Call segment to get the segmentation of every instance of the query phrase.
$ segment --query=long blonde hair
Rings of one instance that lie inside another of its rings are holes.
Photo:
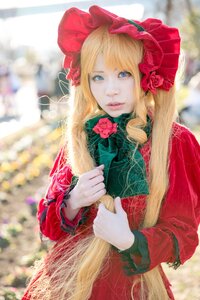
[[[147,96],[140,87],[141,74],[138,69],[138,64],[142,60],[143,52],[142,42],[133,40],[125,34],[116,34],[110,35],[106,27],[100,27],[89,35],[82,48],[81,55],[81,85],[75,88],[74,101],[68,118],[67,139],[67,159],[71,166],[74,175],[78,176],[94,168],[95,164],[88,150],[87,143],[87,138],[84,128],[85,122],[91,117],[102,113],[91,93],[88,79],[88,75],[93,69],[96,59],[99,54],[103,54],[106,65],[112,68],[117,68],[129,71],[134,76],[135,86],[134,90],[135,106],[133,117],[128,123],[126,129],[129,137],[141,144],[147,142],[147,136],[143,129],[146,124],[148,110],[151,109],[153,117],[153,123],[151,147],[150,167],[150,176],[149,183],[150,193],[147,198],[147,204],[143,227],[145,228],[154,226],[158,219],[160,208],[168,186],[168,166],[169,140],[175,113],[174,87],[168,92],[160,90],[154,98],[150,92]],[[64,300],[85,300],[89,299],[92,292],[93,285],[100,273],[110,251],[110,246],[107,242],[95,237],[91,230],[83,227],[88,233],[85,238],[79,240],[74,242],[74,247],[69,247],[75,238],[71,237],[56,245],[50,253],[48,257],[47,263],[43,262],[40,268],[39,277],[37,273],[31,282],[29,288],[30,299],[40,299],[51,300],[55,299]],[[140,299],[146,299],[146,292],[148,295],[148,300],[156,300],[160,299],[165,300],[169,298],[158,267],[140,276],[140,282],[141,288]],[[106,195],[100,199],[110,211],[114,211],[113,199],[110,195]],[[130,296],[133,300],[132,290]]]

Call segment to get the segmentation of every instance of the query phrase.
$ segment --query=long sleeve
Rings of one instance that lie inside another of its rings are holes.
[[[129,273],[135,274],[142,273],[151,269],[163,262],[169,262],[176,268],[192,256],[198,244],[198,234],[197,232],[200,219],[200,146],[191,132],[182,126],[177,125],[177,131],[172,140],[169,169],[169,187],[161,209],[159,218],[156,225],[150,228],[145,228],[134,232],[136,237],[136,242],[133,247],[121,253],[125,260],[129,261],[128,265]]]
[[[40,226],[40,230],[43,235],[55,241],[61,237],[69,233],[73,235],[76,228],[82,220],[83,214],[84,209],[81,209],[73,220],[71,221],[67,219],[64,213],[64,208],[65,204],[64,199],[66,199],[70,190],[70,186],[72,181],[73,174],[72,174],[70,166],[66,164],[64,149],[61,149],[56,158],[52,169],[50,173],[51,182],[50,182],[45,198],[41,199],[38,207],[38,211],[37,215]]]

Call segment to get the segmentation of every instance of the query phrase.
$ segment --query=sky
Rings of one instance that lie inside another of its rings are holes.
[[[48,5],[59,3],[65,3],[70,2],[72,1],[62,0],[27,0],[1,0],[0,5],[0,9],[16,7],[29,7],[33,6]],[[73,0],[73,2],[80,1],[86,1],[84,0]]]
[[[25,45],[34,47],[36,50],[39,49],[43,51],[50,49],[55,50],[57,49],[57,31],[58,25],[64,12],[57,12],[55,13],[37,14],[5,19],[0,19],[0,39],[6,43],[10,43],[12,48],[17,48],[18,46]],[[129,5],[120,5],[110,6],[104,7],[121,16],[134,19],[141,19],[143,15],[144,11],[143,5],[139,4],[133,4]],[[19,6],[17,7],[30,6],[40,4],[40,5],[60,3],[67,3],[67,1],[57,0],[59,1],[51,0],[43,0],[42,2],[38,0],[31,1],[25,0],[8,0],[4,1],[0,0],[3,3],[0,3],[0,8],[12,7],[12,5]]]

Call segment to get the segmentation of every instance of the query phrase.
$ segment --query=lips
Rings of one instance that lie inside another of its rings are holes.
[[[109,108],[114,110],[115,109],[119,109],[125,104],[123,103],[117,102],[114,102],[110,103],[107,105]]]
[[[115,102],[111,102],[113,103],[109,103],[108,106],[116,106],[123,105],[125,103]]]

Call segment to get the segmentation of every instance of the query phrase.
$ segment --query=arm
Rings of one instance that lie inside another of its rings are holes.
[[[72,229],[76,227],[81,220],[83,211],[78,210],[76,214],[72,220],[68,219],[64,212],[65,206],[65,199],[68,198],[71,183],[73,175],[70,166],[66,164],[64,149],[61,149],[56,158],[52,169],[50,175],[51,181],[47,190],[45,198],[40,201],[37,215],[40,226],[41,233],[52,240],[57,240],[68,232]]]
[[[127,260],[127,270],[129,274],[136,274],[145,272],[153,268],[163,262],[170,262],[175,268],[182,264],[192,256],[198,244],[198,236],[197,231],[200,218],[200,147],[194,136],[186,129],[181,128],[181,135],[173,137],[171,155],[170,155],[169,178],[170,185],[161,209],[159,218],[157,224],[152,227],[133,231],[135,237],[135,241],[132,247],[125,251],[121,252],[124,260]]]
[[[61,237],[69,233],[74,235],[77,227],[81,224],[85,222],[85,216],[88,211],[88,207],[94,203],[106,193],[105,186],[103,182],[104,179],[102,170],[103,166],[96,167],[92,170],[81,175],[78,180],[75,186],[72,183],[72,179],[73,175],[70,166],[66,164],[63,150],[61,150],[56,159],[50,175],[52,179],[46,194],[46,198],[41,200],[38,209],[38,219],[40,223],[40,229],[43,234],[53,240],[57,240]]]

